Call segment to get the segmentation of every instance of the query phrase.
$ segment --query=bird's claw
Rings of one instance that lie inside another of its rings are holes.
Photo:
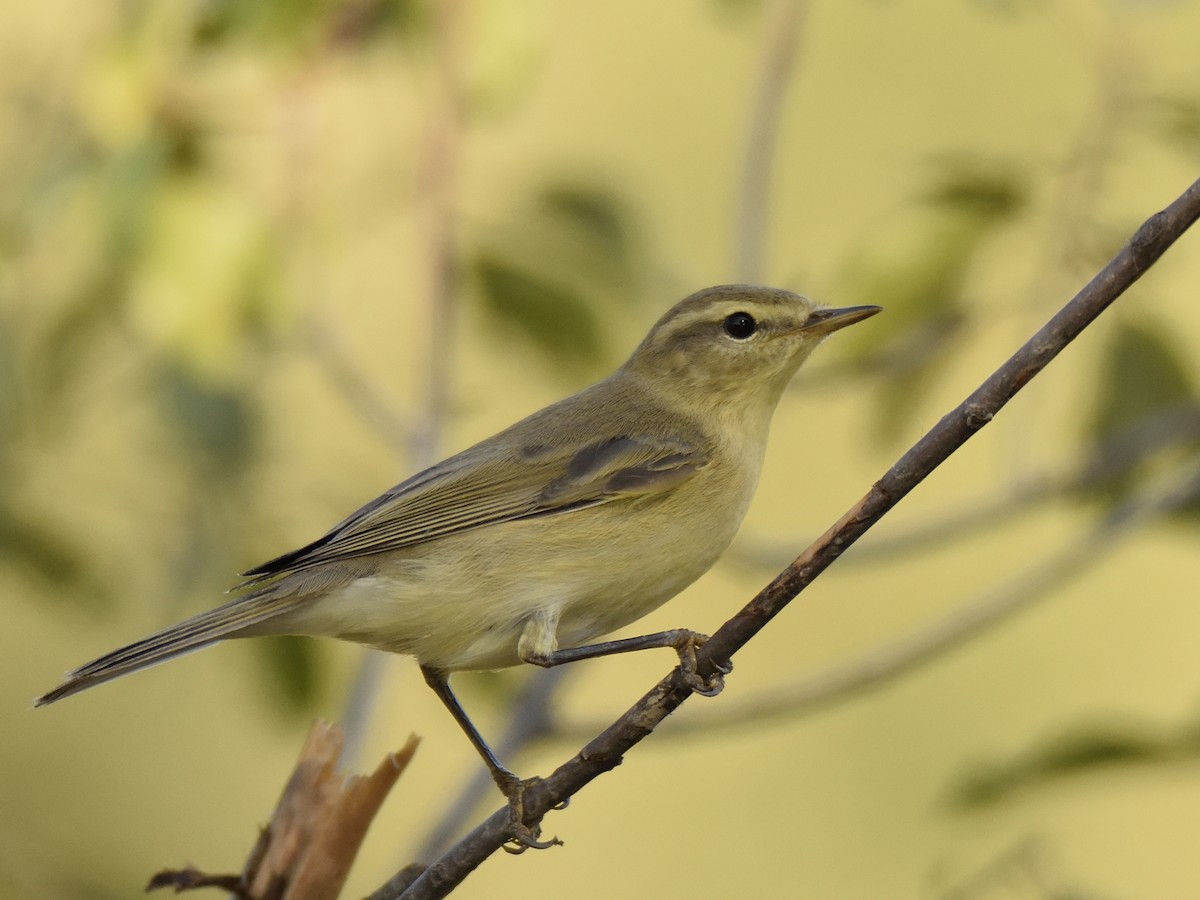
[[[696,650],[709,640],[709,636],[698,633],[691,633],[677,649],[680,659],[680,672],[686,684],[693,692],[706,697],[715,697],[724,689],[724,676],[732,671],[733,666],[732,661],[718,662],[713,663],[715,671],[707,678],[701,676],[697,670]]]
[[[509,799],[509,839],[502,847],[507,853],[520,854],[530,849],[542,850],[555,846],[560,846],[564,843],[556,836],[546,841],[540,840],[541,829],[539,822],[529,826],[525,822],[524,799],[526,791],[542,779],[536,777],[520,781],[514,777],[513,781],[502,787]]]

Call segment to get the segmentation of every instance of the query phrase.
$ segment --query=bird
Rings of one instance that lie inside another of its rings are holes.
[[[703,679],[695,670],[695,650],[706,638],[685,628],[597,643],[656,609],[706,572],[731,542],[749,507],[761,472],[772,414],[797,369],[828,335],[882,311],[876,306],[824,307],[801,295],[777,288],[730,284],[702,289],[670,307],[615,373],[390,488],[310,543],[247,570],[232,600],[68,671],[63,682],[33,702],[40,707],[129,673],[228,639],[275,635],[325,636],[414,657],[424,677],[466,734],[510,803],[514,843],[520,848],[549,846],[522,822],[521,799],[529,783],[502,766],[449,687],[451,673],[531,664],[547,667],[599,656],[657,647],[674,648],[689,687],[709,695],[720,690],[722,671]]]

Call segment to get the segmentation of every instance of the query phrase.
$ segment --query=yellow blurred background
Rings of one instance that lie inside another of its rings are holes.
[[[163,866],[237,871],[284,783],[312,717],[357,721],[351,765],[365,770],[415,731],[425,740],[369,836],[344,896],[366,895],[409,860],[480,763],[408,659],[384,660],[364,692],[358,648],[282,640],[220,646],[35,713],[29,703],[72,667],[219,600],[237,572],[305,542],[410,472],[581,386],[619,362],[667,305],[705,284],[755,279],[836,304],[881,303],[886,313],[826,346],[781,406],[758,499],[728,561],[637,627],[715,629],[1084,283],[1144,218],[1182,192],[1200,170],[1200,5],[1181,2],[1002,0],[951,3],[631,2],[364,0],[86,4],[49,0],[0,10],[0,573],[7,627],[0,629],[0,896],[128,898]],[[720,699],[692,698],[669,724],[544,824],[566,847],[488,861],[455,896],[931,898],[1200,897],[1198,530],[1197,461],[1200,235],[1190,234],[1008,408],[743,651]],[[868,658],[915,629],[997,595],[1023,611],[898,679],[802,715],[785,709],[723,728],[722,718],[834,666]],[[565,675],[552,709],[564,732],[510,760],[521,775],[549,772],[672,666],[668,653],[586,662]],[[500,735],[529,672],[460,677],[463,701],[487,735]],[[500,804],[486,793],[470,824]]]

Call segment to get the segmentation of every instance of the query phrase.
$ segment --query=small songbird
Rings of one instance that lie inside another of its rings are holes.
[[[705,637],[684,629],[600,643],[594,639],[628,625],[660,606],[708,570],[731,541],[749,506],[761,470],[772,413],[794,372],[830,333],[881,311],[873,305],[830,310],[786,290],[730,284],[700,291],[678,303],[657,322],[626,363],[607,378],[410,478],[359,509],[316,541],[247,571],[236,599],[101,657],[69,673],[63,683],[34,702],[40,707],[111,679],[228,638],[274,635],[329,636],[415,657],[426,679],[470,738],[514,808],[514,840],[524,846],[545,846],[521,823],[520,802],[526,784],[499,763],[448,686],[450,672],[504,667],[524,662],[544,666],[651,647],[673,647],[692,689],[715,694],[721,675],[706,681],[695,672],[695,650]]]

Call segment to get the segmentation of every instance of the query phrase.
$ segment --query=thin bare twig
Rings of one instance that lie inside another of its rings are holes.
[[[345,346],[331,314],[315,315],[308,328],[308,348],[312,359],[319,364],[332,385],[358,413],[364,422],[370,426],[392,447],[406,447],[412,428],[406,419],[372,383],[355,361],[353,355]]]
[[[435,93],[425,134],[420,191],[425,203],[428,271],[428,285],[422,310],[412,316],[427,329],[419,344],[424,350],[420,396],[424,399],[406,434],[410,468],[417,471],[436,463],[451,404],[459,270],[458,223],[457,199],[462,121],[462,92],[457,71],[459,26],[465,4],[459,0],[445,0],[434,7],[437,40]],[[382,681],[391,661],[383,654],[374,650],[364,654],[345,708],[348,759],[355,759],[361,750]]]
[[[1094,447],[1083,461],[1057,473],[1041,473],[1025,479],[1000,496],[965,500],[960,508],[947,511],[937,518],[885,539],[879,539],[855,551],[854,564],[875,563],[969,537],[1042,505],[1072,497],[1082,500],[1115,479],[1135,471],[1149,459],[1169,449],[1190,446],[1200,439],[1200,404],[1188,401],[1158,409],[1139,417]],[[775,569],[793,547],[782,542],[745,541],[731,549],[730,557],[732,561],[747,567]]]
[[[878,480],[859,502],[710,638],[697,654],[697,667],[702,675],[712,675],[867,530],[997,414],[1000,409],[1148,269],[1200,216],[1200,184],[1198,180],[1166,209],[1149,218],[1114,259],[1022,347],[961,404],[949,413]],[[645,694],[632,708],[551,775],[525,792],[525,821],[531,825],[604,772],[620,764],[625,753],[647,736],[692,694],[677,668]],[[407,900],[428,900],[445,896],[510,838],[508,806],[499,809],[432,865],[399,896]]]
[[[878,688],[927,663],[957,649],[1045,598],[1055,589],[1105,556],[1117,543],[1172,512],[1200,498],[1200,474],[1193,459],[1182,477],[1175,477],[1168,485],[1118,506],[1086,534],[1001,586],[958,606],[955,610],[855,659],[722,708],[718,713],[673,720],[663,730],[664,736],[679,737],[779,718],[795,718]],[[547,734],[555,739],[586,739],[605,726],[601,723],[560,724]]]
[[[805,0],[775,0],[765,18],[766,44],[742,168],[739,187],[739,206],[735,239],[736,260],[734,270],[738,280],[747,283],[760,283],[764,277],[764,263],[773,158],[778,145],[778,132],[787,90],[792,80],[800,31],[806,5]]]

